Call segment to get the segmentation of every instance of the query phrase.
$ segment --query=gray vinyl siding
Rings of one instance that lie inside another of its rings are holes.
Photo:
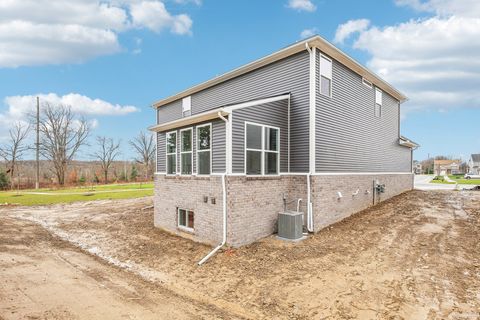
[[[157,135],[157,172],[165,172],[166,170],[166,144],[165,140],[166,136],[165,133],[162,133],[158,132]]]
[[[280,129],[280,172],[288,172],[288,99],[280,101],[234,110],[233,114],[232,131],[232,169],[233,173],[244,173],[245,169],[245,122],[250,122],[277,127]]]
[[[180,130],[187,128],[192,128],[193,132],[193,144],[192,148],[193,152],[193,172],[196,173],[196,149],[197,145],[196,138],[196,126],[204,124],[211,123],[212,127],[211,137],[212,149],[212,173],[224,173],[226,165],[225,160],[226,149],[225,142],[225,124],[223,120],[214,120],[210,122],[201,123],[191,126],[181,127],[176,129],[158,133],[157,145],[158,149],[157,168],[158,172],[166,172],[166,132],[177,131],[177,173],[180,173],[180,145],[181,141],[180,136]]]
[[[332,61],[332,98],[321,95],[319,89],[319,54],[317,57],[316,76],[317,80],[316,113],[316,172],[411,172],[411,149],[398,145],[399,131],[399,102],[384,91],[382,95],[383,99],[382,114],[380,118],[375,117],[374,113],[375,99],[375,86],[371,89],[362,84],[362,77],[352,71],[336,61]]]
[[[192,95],[192,114],[196,114],[223,106],[287,93],[291,93],[291,164],[290,168],[292,172],[308,172],[309,154],[308,124],[309,120],[309,56],[306,50],[248,73],[203,90]],[[181,118],[181,99],[158,108],[158,123],[163,123]]]

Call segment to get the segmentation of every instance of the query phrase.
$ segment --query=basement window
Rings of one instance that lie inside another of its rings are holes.
[[[174,131],[166,133],[166,160],[167,174],[176,174],[176,168],[177,156],[176,147],[177,135],[176,131]]]
[[[331,97],[332,93],[332,60],[322,55],[320,57],[320,92],[321,94],[326,96]]]
[[[178,208],[178,218],[177,216],[178,222],[178,227],[182,229],[186,229],[188,231],[193,231],[194,229],[194,212],[190,210],[187,210]]]
[[[275,175],[279,173],[279,166],[280,134],[280,130],[281,129],[269,126],[250,123],[245,123],[245,171],[247,175]]]
[[[375,112],[375,117],[381,117],[382,109],[382,90],[378,89],[380,88],[375,88],[375,107],[374,114]]]
[[[211,155],[212,157],[211,150],[211,124],[200,125],[202,126],[197,126],[196,130],[197,136],[197,175],[209,175],[211,172]]]
[[[193,136],[192,132],[192,128],[187,128],[189,129],[184,129],[180,130],[181,145],[180,152],[180,159],[181,175],[188,175],[192,174],[192,163],[193,157],[192,144]]]

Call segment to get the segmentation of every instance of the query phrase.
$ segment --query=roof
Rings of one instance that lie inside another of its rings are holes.
[[[450,165],[455,163],[459,163],[461,161],[459,160],[434,160],[434,165]]]
[[[475,162],[480,162],[480,154],[471,154],[472,161]]]
[[[419,147],[420,147],[420,145],[412,140],[409,139],[404,136],[401,135],[399,138],[399,144],[403,146],[409,147],[415,149]]]
[[[152,107],[157,108],[172,102],[226,81],[242,75],[305,50],[309,47],[315,47],[327,55],[341,63],[395,98],[401,102],[407,101],[407,97],[372,71],[362,65],[320,36],[316,35],[307,39],[295,43],[271,54],[242,66],[226,73],[199,84],[166,98],[157,101],[152,104]]]

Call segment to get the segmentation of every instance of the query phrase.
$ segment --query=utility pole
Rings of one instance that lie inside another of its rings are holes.
[[[37,96],[36,100],[37,104],[36,123],[36,176],[35,189],[39,189],[39,142],[39,117],[40,113],[39,108],[39,97]]]

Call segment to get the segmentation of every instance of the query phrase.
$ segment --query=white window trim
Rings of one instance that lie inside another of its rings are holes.
[[[382,116],[383,110],[383,91],[377,87],[375,89],[375,101],[374,108],[375,106],[374,112],[374,116],[377,118],[381,118]],[[379,107],[379,114],[377,117],[376,112],[377,104]],[[380,100],[378,103],[377,98],[377,93],[380,93]]]
[[[165,149],[166,153],[165,158],[165,169],[166,175],[170,176],[174,176],[178,174],[178,164],[177,160],[178,152],[177,147],[178,149],[178,134],[177,130],[173,130],[165,133]],[[175,148],[175,153],[168,153],[168,135],[172,133],[176,133]],[[170,173],[168,173],[168,156],[171,155],[175,155],[175,172],[174,174]]]
[[[182,117],[187,117],[191,115],[191,96],[188,96],[182,99]],[[185,111],[186,112],[189,111],[190,111],[190,113],[189,115],[185,115]]]
[[[180,147],[179,151],[180,155],[180,169],[179,174],[181,175],[188,176],[193,175],[193,127],[189,127],[187,128],[181,129],[179,133],[180,137]],[[190,152],[191,156],[192,172],[189,174],[183,174],[182,171],[182,154],[186,154]],[[182,151],[183,142],[182,139],[182,132],[187,131],[191,130],[191,151]]]
[[[244,126],[244,172],[243,174],[249,177],[253,177],[268,176],[266,177],[275,176],[280,176],[280,152],[281,148],[280,141],[281,131],[279,127],[261,124],[253,122],[245,121]],[[248,124],[262,127],[261,134],[261,149],[247,148],[247,126]],[[247,151],[254,151],[261,152],[261,174],[247,174]],[[278,130],[278,135],[277,140],[278,150],[276,151],[269,150],[265,150],[265,143],[264,138],[265,128],[270,128]],[[276,174],[265,174],[265,152],[273,153],[277,153],[277,168],[278,170]]]
[[[184,210],[186,214],[185,221],[187,225],[188,223],[188,213],[189,211],[193,213],[194,216],[195,214],[194,210],[190,210],[178,207],[177,210],[177,228],[184,230],[188,232],[194,232],[195,229],[187,226],[184,226],[180,225],[180,220],[179,218],[180,210]],[[195,221],[195,217],[194,220]],[[195,222],[193,223],[195,224]]]
[[[320,54],[319,65],[319,93],[323,96],[331,98],[332,97],[333,79],[333,63],[332,59],[322,54]],[[329,79],[327,76],[326,78],[330,80],[330,90],[329,95],[326,95],[322,93],[321,86],[321,79],[322,75],[321,64],[321,59],[323,58],[329,61],[331,65],[331,68],[332,74]]]
[[[370,89],[374,88],[373,87],[373,86],[372,82],[362,77],[362,84],[369,88]]]
[[[205,124],[199,125],[195,127],[196,147],[196,169],[195,171],[197,176],[210,176],[212,173],[212,166],[213,168],[212,159],[212,150],[213,140],[212,123],[207,123]],[[200,150],[199,146],[198,129],[199,128],[208,126],[211,127],[210,128],[210,149]],[[199,165],[198,167],[199,158],[198,153],[201,152],[208,152],[206,151],[210,151],[210,174],[202,174],[198,173],[199,171]]]

